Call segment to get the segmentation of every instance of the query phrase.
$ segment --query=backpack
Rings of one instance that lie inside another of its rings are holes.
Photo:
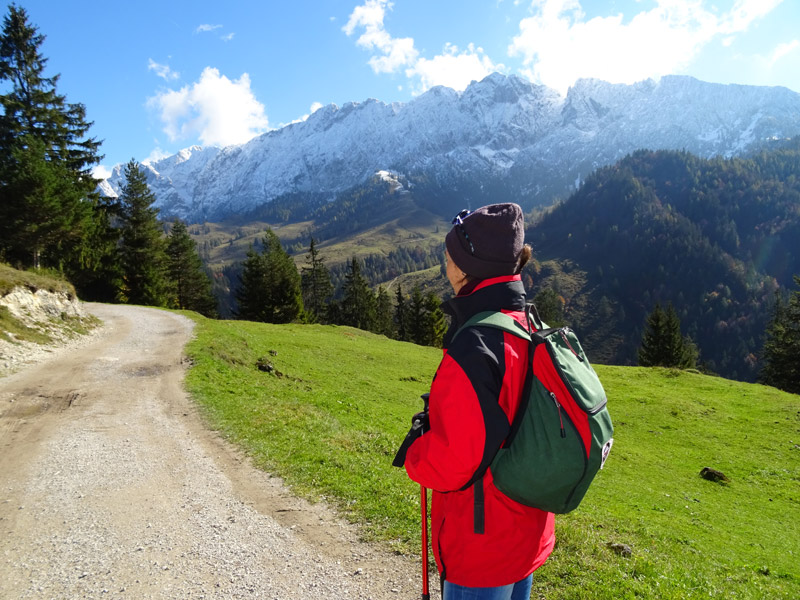
[[[526,312],[530,331],[512,317],[500,312],[484,312],[474,315],[456,333],[453,339],[466,328],[480,326],[497,328],[530,341],[529,362],[521,400],[508,436],[490,464],[494,485],[506,495],[520,503],[554,513],[567,513],[577,508],[596,474],[603,466],[613,443],[613,426],[608,412],[605,392],[576,335],[569,327],[549,328],[540,319],[533,304],[529,304]]]

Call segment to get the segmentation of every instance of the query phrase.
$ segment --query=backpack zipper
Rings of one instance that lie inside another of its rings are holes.
[[[566,438],[566,433],[563,422],[562,413],[562,408],[554,392],[550,391],[549,393],[557,409],[560,423],[560,434],[562,438]]]
[[[584,362],[584,358],[576,352],[569,341],[564,328],[560,328],[559,331],[560,336],[569,349],[575,356],[577,358],[582,362]]]

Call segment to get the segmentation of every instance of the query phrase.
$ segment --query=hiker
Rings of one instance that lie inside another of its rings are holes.
[[[446,236],[447,276],[456,296],[442,306],[452,323],[444,339],[444,355],[431,385],[425,433],[412,442],[405,455],[405,467],[410,478],[433,491],[431,513],[432,547],[442,582],[444,600],[474,599],[529,600],[533,572],[547,560],[554,546],[554,514],[517,503],[493,486],[491,470],[485,470],[507,436],[523,391],[529,342],[496,328],[474,327],[466,329],[450,344],[451,337],[472,316],[483,311],[503,311],[527,327],[525,312],[526,298],[520,272],[531,256],[531,248],[525,244],[522,208],[512,203],[488,205],[472,212],[463,210],[453,220],[453,226]]]

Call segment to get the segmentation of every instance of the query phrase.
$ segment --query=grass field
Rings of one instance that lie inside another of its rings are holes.
[[[670,370],[598,366],[616,428],[614,449],[607,464],[577,511],[557,518],[557,546],[550,560],[535,574],[533,597],[551,599],[689,598],[800,599],[800,397],[765,387]],[[360,524],[364,537],[385,543],[388,549],[418,555],[418,487],[390,464],[436,368],[441,352],[344,327],[214,321],[191,315],[197,322],[196,338],[187,349],[194,363],[186,383],[211,425],[248,452],[258,466],[283,477],[299,495],[332,503],[348,518]],[[711,483],[698,475],[705,465],[723,471],[731,483]],[[627,557],[615,553],[609,544],[627,544],[633,552]],[[272,362],[274,373],[262,372],[255,366],[259,360]]]

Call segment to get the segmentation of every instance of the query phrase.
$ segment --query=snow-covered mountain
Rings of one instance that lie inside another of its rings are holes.
[[[332,198],[383,170],[428,178],[446,189],[497,189],[527,207],[550,202],[558,195],[566,196],[579,180],[597,168],[615,161],[637,149],[683,149],[705,157],[720,155],[728,157],[757,148],[766,141],[800,135],[800,95],[785,88],[711,84],[678,75],[631,85],[611,84],[597,80],[580,80],[564,96],[518,77],[494,74],[460,92],[437,86],[408,103],[388,104],[375,100],[321,108],[304,121],[266,133],[245,144],[220,149],[193,147],[145,167],[162,216],[178,216],[190,221],[215,220],[246,212],[285,194],[299,193]],[[107,183],[117,193],[124,178],[118,166]]]

